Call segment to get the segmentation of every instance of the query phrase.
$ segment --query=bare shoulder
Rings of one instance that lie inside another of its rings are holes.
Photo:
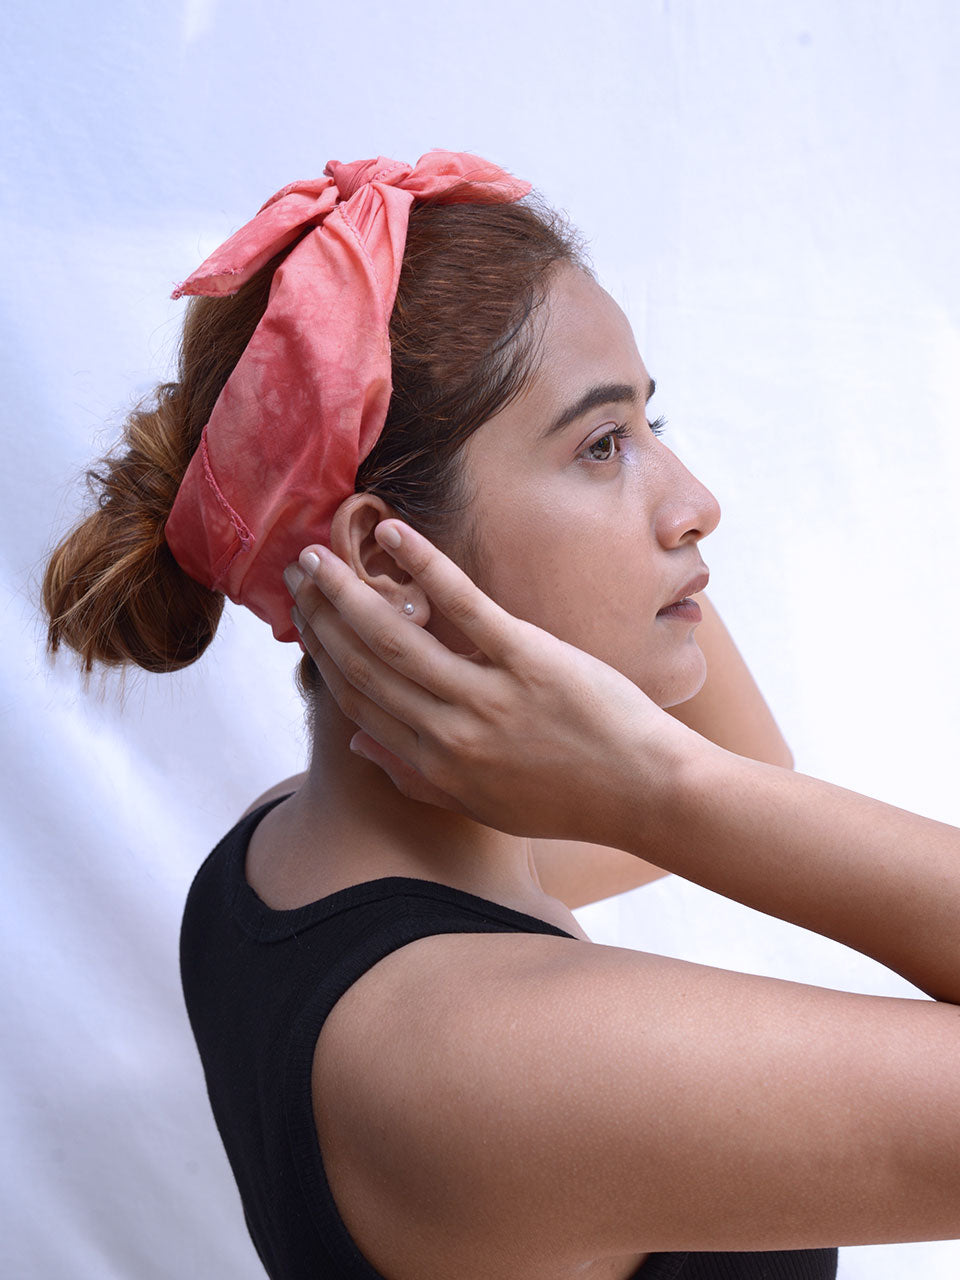
[[[397,1227],[428,1256],[431,1243],[449,1261],[476,1258],[496,1248],[572,1276],[587,1262],[645,1251],[794,1249],[960,1237],[960,1008],[936,1001],[865,996],[722,970],[643,953],[544,935],[460,934],[425,938],[398,950],[363,975],[335,1006],[317,1043],[313,1083],[317,1128],[334,1195],[345,1221],[373,1264],[396,1264]]]
[[[294,775],[276,784],[261,795],[245,810],[241,817],[245,817],[255,809],[271,800],[278,798],[283,795],[287,795],[299,789],[306,778],[306,771],[299,774]]]

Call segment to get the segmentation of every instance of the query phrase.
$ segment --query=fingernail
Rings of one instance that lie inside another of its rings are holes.
[[[291,595],[295,595],[304,577],[302,570],[298,566],[288,565],[283,572],[283,578],[288,590]]]
[[[381,527],[377,528],[378,539],[382,544],[395,549],[401,545],[401,536],[395,527]]]
[[[299,562],[309,574],[315,575],[319,569],[321,563],[320,558],[313,550],[304,550],[299,557]]]

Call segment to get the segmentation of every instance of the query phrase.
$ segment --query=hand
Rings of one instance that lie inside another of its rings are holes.
[[[587,841],[632,849],[618,823],[626,791],[632,796],[646,788],[653,797],[703,739],[663,711],[626,677],[598,659],[501,609],[427,539],[399,520],[388,520],[376,527],[377,542],[421,587],[433,604],[477,649],[469,655],[456,654],[385,601],[327,548],[308,546],[283,576],[295,596],[294,622],[342,713],[361,727],[350,745],[383,769],[405,796],[460,812],[484,824],[512,834]]]

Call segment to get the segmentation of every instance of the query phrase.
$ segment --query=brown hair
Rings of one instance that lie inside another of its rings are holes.
[[[357,470],[355,491],[376,493],[412,525],[434,539],[453,540],[469,560],[472,532],[454,522],[470,502],[456,458],[465,439],[523,390],[536,368],[537,347],[530,318],[545,296],[551,268],[566,262],[592,274],[580,237],[558,213],[529,196],[520,204],[417,203],[412,209],[390,329],[393,389],[385,425],[374,449]],[[53,655],[63,642],[78,654],[82,670],[89,674],[95,661],[108,667],[132,664],[152,672],[176,671],[198,659],[214,636],[226,598],[191,579],[176,563],[162,533],[182,477],[222,389],[266,308],[272,276],[289,249],[267,264],[233,296],[189,299],[179,348],[177,381],[160,384],[150,402],[137,405],[125,423],[122,443],[85,474],[95,507],[51,552],[42,584],[43,607],[48,616],[47,649]],[[312,706],[322,684],[316,665],[305,655],[296,682]]]

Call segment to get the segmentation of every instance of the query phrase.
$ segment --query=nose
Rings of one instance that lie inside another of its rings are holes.
[[[663,494],[657,517],[657,533],[662,545],[671,547],[696,542],[712,533],[720,522],[721,508],[714,494],[684,467],[678,458],[665,447],[666,452],[670,454],[670,466],[665,469]]]

